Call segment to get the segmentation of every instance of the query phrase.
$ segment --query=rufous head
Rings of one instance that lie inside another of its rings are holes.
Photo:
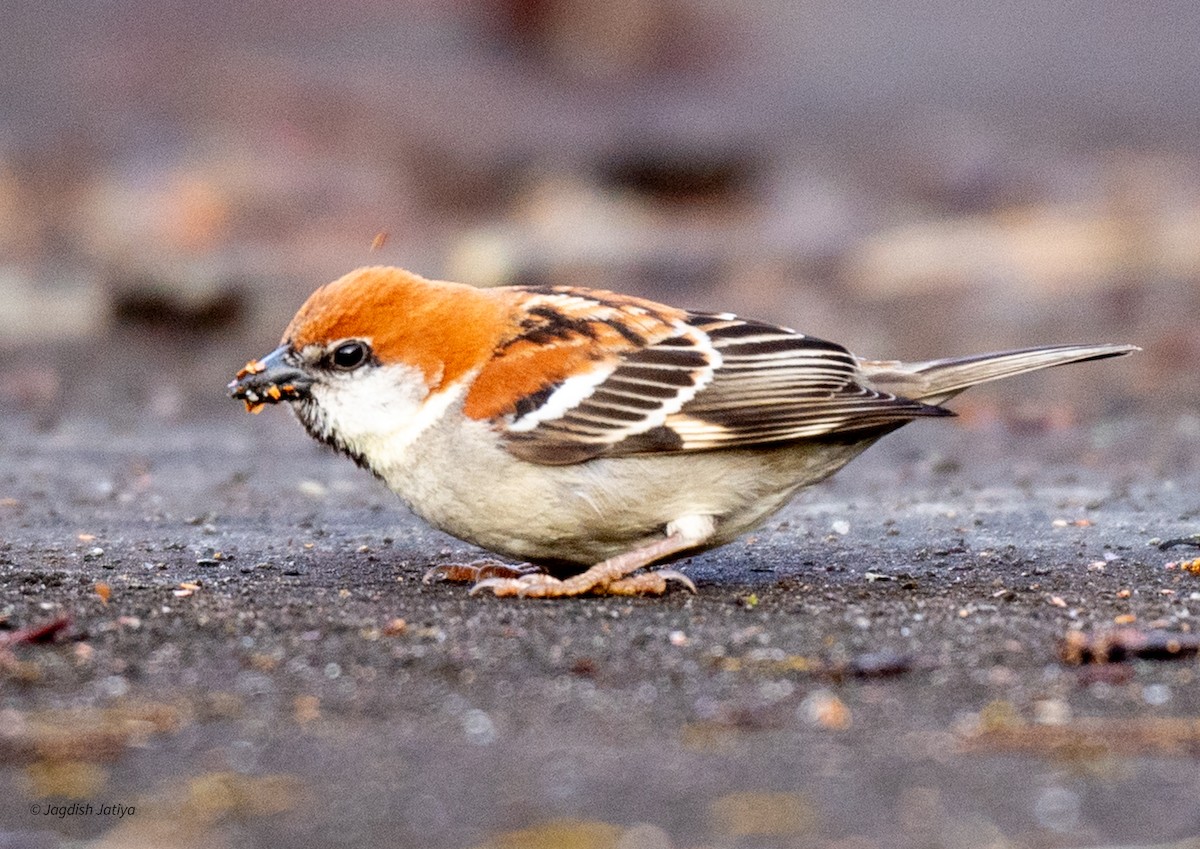
[[[431,396],[452,395],[465,375],[476,373],[491,354],[505,324],[504,302],[470,286],[428,280],[398,267],[366,267],[354,271],[314,291],[289,324],[278,349],[244,367],[228,388],[254,412],[266,404],[289,401],[311,434],[362,460],[372,439],[401,432],[423,413]]]

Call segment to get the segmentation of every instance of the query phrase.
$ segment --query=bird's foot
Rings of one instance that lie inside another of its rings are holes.
[[[494,579],[515,580],[525,576],[534,576],[542,574],[539,568],[530,564],[521,564],[513,565],[491,560],[480,560],[465,564],[443,564],[433,567],[426,571],[421,580],[426,584],[444,581],[455,583],[477,583],[481,581]]]
[[[526,574],[516,578],[492,577],[481,580],[471,588],[470,594],[474,595],[488,589],[497,597],[542,598],[563,598],[588,594],[613,596],[664,595],[672,582],[676,582],[695,595],[697,591],[694,583],[683,573],[673,569],[662,569],[610,580],[595,580],[586,572],[565,580],[561,580],[543,573]]]
[[[489,589],[497,597],[562,598],[584,595],[663,595],[672,581],[680,583],[693,594],[697,591],[694,582],[673,568],[638,574],[633,573],[655,562],[697,546],[713,534],[714,520],[708,516],[686,516],[667,524],[667,535],[597,563],[580,573],[562,581],[542,572],[521,575],[517,577],[489,577],[479,581],[470,589],[472,595]]]

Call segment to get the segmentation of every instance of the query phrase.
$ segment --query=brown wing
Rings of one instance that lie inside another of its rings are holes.
[[[949,415],[948,411],[867,388],[859,382],[857,360],[840,346],[771,325],[746,321],[730,315],[678,314],[657,316],[649,334],[645,320],[637,333],[630,333],[623,312],[613,312],[608,293],[588,293],[581,290],[552,290],[544,307],[549,310],[557,301],[579,308],[581,298],[596,297],[595,308],[583,311],[594,324],[588,334],[597,335],[603,326],[621,337],[620,351],[575,368],[569,375],[523,395],[515,405],[494,419],[504,434],[508,451],[532,462],[558,464],[580,462],[594,457],[771,445],[831,434],[901,423],[923,415]],[[571,344],[572,334],[552,338],[540,327],[537,348],[551,351],[557,343]]]
[[[917,417],[953,415],[949,411],[865,386],[856,358],[842,346],[776,326],[731,317],[692,314],[692,324],[705,333],[722,359],[711,383],[666,424],[681,438],[683,450],[764,445],[903,423]]]

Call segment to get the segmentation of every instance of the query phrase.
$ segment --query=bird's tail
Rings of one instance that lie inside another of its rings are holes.
[[[899,396],[935,405],[942,403],[965,389],[977,384],[1065,364],[1127,355],[1140,349],[1132,345],[1101,344],[1097,345],[1058,345],[914,363],[867,361],[859,362],[864,374],[873,386]]]

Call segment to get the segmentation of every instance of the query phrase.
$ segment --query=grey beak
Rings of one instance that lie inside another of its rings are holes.
[[[243,401],[250,412],[257,412],[266,404],[295,400],[306,397],[313,380],[292,362],[293,354],[288,346],[282,345],[261,359],[249,362],[227,386],[230,396]]]

